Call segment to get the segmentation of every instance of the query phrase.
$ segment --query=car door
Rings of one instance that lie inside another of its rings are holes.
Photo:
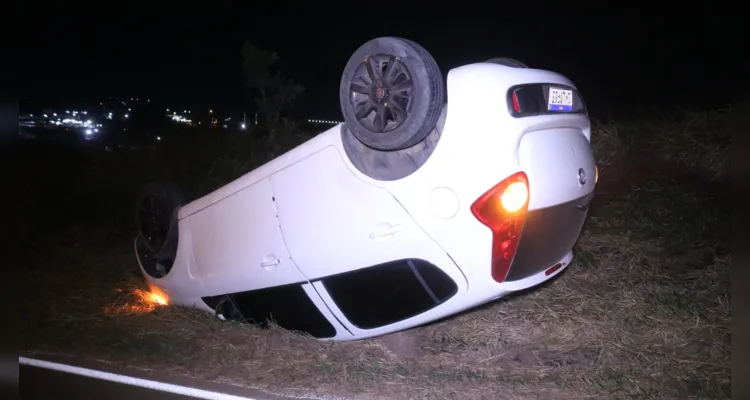
[[[189,216],[194,256],[203,281],[206,296],[249,291],[289,284],[306,282],[304,277],[292,261],[283,241],[277,216],[270,179],[263,179]]]
[[[432,310],[466,287],[465,279],[446,252],[427,235],[388,191],[364,181],[349,171],[336,147],[329,146],[274,174],[271,178],[284,240],[296,264],[336,315],[356,336],[359,329],[374,329],[398,322]],[[416,307],[390,307],[398,302],[412,304]],[[402,276],[411,276],[411,287]],[[413,302],[414,296],[421,296]]]

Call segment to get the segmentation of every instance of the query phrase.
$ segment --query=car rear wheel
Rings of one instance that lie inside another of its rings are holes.
[[[411,147],[425,139],[435,127],[440,117],[445,100],[445,85],[442,73],[433,57],[421,45],[403,38],[391,37],[381,37],[369,41],[356,50],[347,63],[342,76],[340,91],[340,104],[346,127],[360,142],[376,150],[393,151]]]
[[[510,67],[519,68],[529,68],[526,64],[518,60],[512,58],[504,57],[496,57],[486,61],[487,63],[491,63],[498,64]]]
[[[158,271],[154,273],[148,272],[152,275],[163,276],[170,269],[176,255],[178,238],[177,211],[185,202],[185,198],[177,186],[168,182],[152,182],[145,186],[138,199],[136,207],[136,221],[138,232],[138,240],[144,251],[144,255],[153,260]]]

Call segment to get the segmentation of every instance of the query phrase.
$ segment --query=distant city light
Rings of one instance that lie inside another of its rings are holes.
[[[308,122],[312,123],[323,124],[330,124],[335,125],[343,123],[343,122],[328,120],[309,119]]]
[[[173,114],[171,117],[172,120],[179,122],[188,123],[188,124],[192,122],[192,120],[188,119],[185,118],[179,115],[176,115],[176,112],[174,116]]]
[[[70,130],[74,129],[89,137],[103,129],[102,119],[113,120],[115,116],[113,111],[106,111],[107,108],[123,110],[117,106],[111,108],[111,101],[105,109],[104,102],[100,102],[100,108],[96,109],[92,108],[91,118],[88,111],[70,109],[59,112],[36,114],[37,116],[47,118],[35,124],[62,125]],[[213,107],[202,109],[208,111],[209,119],[205,121],[209,126],[215,126],[223,119],[222,125],[226,130],[228,122],[234,120],[240,130],[245,131],[249,129],[246,115],[238,121],[234,118],[213,116],[217,113]],[[192,110],[184,109],[181,115],[169,108],[162,108],[167,110],[166,116],[176,122],[183,123],[189,126],[202,125],[203,117],[194,120],[187,118],[192,116]],[[307,120],[308,123],[319,125],[327,129],[331,126],[342,124],[344,122],[333,120],[312,118]],[[127,110],[118,119],[129,119],[133,109],[127,106],[127,102],[117,98],[116,102],[122,102]],[[35,114],[24,114],[34,119]],[[140,101],[139,98],[133,97],[129,100]],[[156,140],[162,140],[161,136],[155,136]],[[203,112],[199,106],[198,115]],[[258,122],[250,121],[251,125]],[[150,102],[150,98],[145,100]]]

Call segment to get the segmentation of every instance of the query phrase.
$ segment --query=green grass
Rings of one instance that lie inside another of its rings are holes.
[[[195,310],[168,308],[145,309],[136,289],[143,289],[143,279],[133,273],[136,264],[132,251],[132,204],[136,192],[145,182],[159,177],[176,181],[195,197],[257,166],[310,135],[286,135],[284,140],[208,137],[194,137],[174,145],[133,155],[88,153],[74,157],[56,154],[20,168],[27,173],[17,181],[29,196],[25,215],[50,216],[52,221],[21,224],[19,230],[34,236],[33,250],[23,254],[21,273],[26,282],[35,282],[24,305],[22,349],[28,353],[65,354],[181,376],[245,385],[272,392],[284,387],[287,394],[310,392],[366,398],[485,398],[544,399],[627,398],[721,399],[730,397],[729,296],[728,192],[722,183],[726,173],[729,144],[722,112],[702,112],[659,121],[600,122],[594,126],[593,141],[601,175],[591,213],[575,249],[576,257],[570,268],[547,284],[435,324],[379,338],[347,343],[322,342],[276,328],[265,330],[217,319]]]

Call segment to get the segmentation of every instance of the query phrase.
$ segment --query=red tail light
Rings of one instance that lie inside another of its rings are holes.
[[[550,268],[545,271],[545,275],[548,276],[552,274],[558,270],[563,266],[561,265],[563,264],[559,263]]]
[[[517,249],[522,231],[528,206],[529,193],[527,175],[521,171],[512,175],[493,187],[477,199],[471,206],[472,213],[480,222],[490,228],[493,234],[492,247],[492,276],[494,280],[500,283],[504,281],[508,273]]]
[[[517,96],[515,92],[512,93],[512,98],[513,108],[516,113],[521,113],[521,111],[519,103]]]

